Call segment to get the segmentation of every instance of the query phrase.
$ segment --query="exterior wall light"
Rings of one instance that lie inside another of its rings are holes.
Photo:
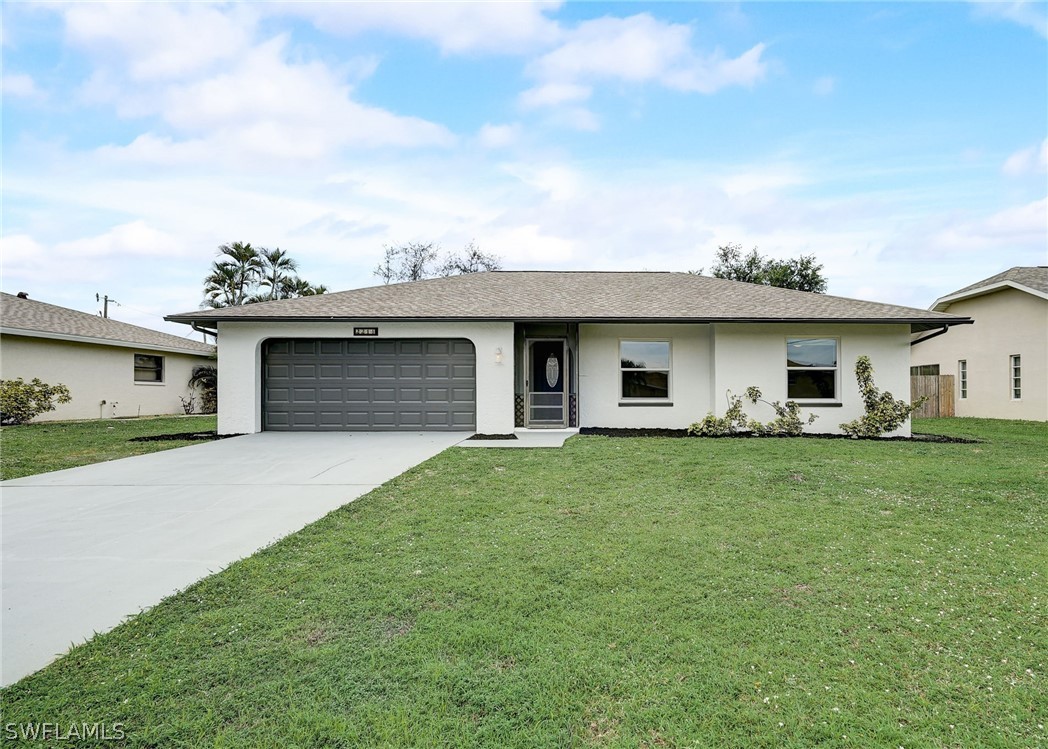
[[[503,362],[503,351],[501,347],[497,347],[495,353],[495,363],[501,365]]]

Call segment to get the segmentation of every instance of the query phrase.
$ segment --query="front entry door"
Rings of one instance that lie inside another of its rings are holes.
[[[527,427],[567,427],[567,388],[568,374],[565,352],[567,343],[563,340],[537,340],[528,342],[527,398],[528,404]]]

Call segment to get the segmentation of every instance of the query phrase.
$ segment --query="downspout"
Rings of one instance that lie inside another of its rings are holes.
[[[943,327],[937,330],[930,335],[925,336],[911,341],[910,344],[911,347],[919,343],[929,340],[945,333],[949,331],[949,326],[945,325]]]
[[[197,332],[200,332],[206,335],[211,335],[217,342],[218,333],[217,329],[213,330],[205,327],[200,323],[192,322],[191,325],[192,329]]]

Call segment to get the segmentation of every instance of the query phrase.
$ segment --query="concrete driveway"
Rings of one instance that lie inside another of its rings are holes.
[[[119,624],[124,618],[296,530],[468,437],[468,433],[262,433],[2,482],[2,682],[5,686],[43,667],[70,647]]]

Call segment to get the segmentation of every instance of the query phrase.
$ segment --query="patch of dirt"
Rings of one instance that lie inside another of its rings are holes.
[[[208,432],[195,432],[141,436],[128,439],[129,442],[146,442],[169,441],[210,441],[243,435],[233,434],[219,435],[215,432],[210,431]]]
[[[515,440],[519,438],[514,434],[484,434],[478,433],[466,439],[468,440]]]

